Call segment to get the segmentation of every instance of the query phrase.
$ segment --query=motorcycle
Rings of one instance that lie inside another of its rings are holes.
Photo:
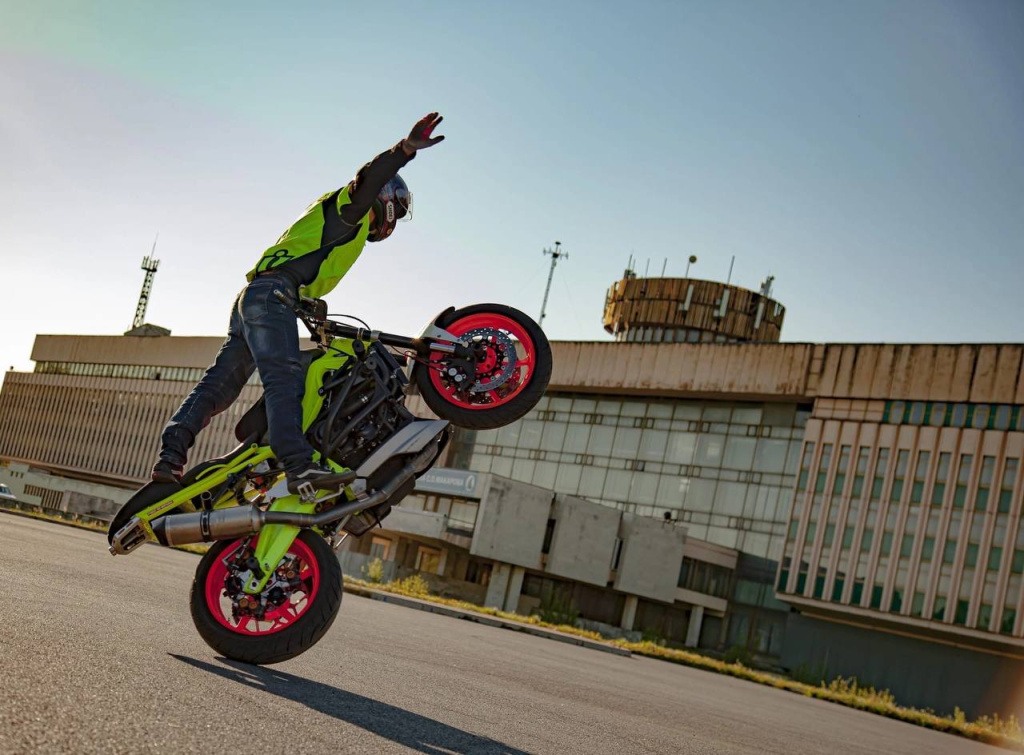
[[[196,569],[190,595],[191,616],[199,633],[214,650],[229,658],[253,664],[279,663],[305,652],[324,636],[340,611],[344,579],[335,551],[346,536],[360,537],[382,521],[399,501],[413,491],[415,480],[436,462],[448,442],[451,426],[486,430],[514,422],[535,406],[545,391],[552,371],[551,347],[539,326],[523,312],[495,303],[445,309],[415,338],[389,334],[332,320],[323,301],[292,297],[275,290],[308,329],[316,348],[300,352],[306,372],[301,425],[319,460],[348,475],[341,490],[288,492],[284,472],[269,446],[266,410],[262,397],[241,417],[234,432],[241,445],[222,457],[205,461],[184,472],[179,484],[149,482],[119,509],[107,532],[111,554],[128,554],[146,542],[174,545],[213,542]],[[416,418],[405,406],[405,398],[415,389],[439,419]]]

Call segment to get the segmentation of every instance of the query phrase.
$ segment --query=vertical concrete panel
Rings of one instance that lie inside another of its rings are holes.
[[[552,492],[535,486],[491,476],[481,499],[477,521],[470,548],[472,555],[534,569],[540,568],[540,558],[551,507]]]
[[[517,610],[520,596],[525,575],[525,569],[521,567],[513,567],[511,570],[507,589],[503,606],[503,610],[509,612],[514,612]]]
[[[650,369],[649,359],[653,358],[656,347],[646,345],[631,350],[630,357],[625,365],[625,372],[623,385],[635,386],[639,388],[664,387],[668,381],[666,376],[655,375]]]
[[[618,510],[582,499],[558,494],[553,507],[554,532],[544,571],[554,575],[604,587],[607,583],[621,515]]]
[[[936,357],[936,349],[932,346],[923,345],[911,347],[907,397],[916,400],[928,400],[930,395]]]
[[[566,385],[577,384],[576,376],[580,354],[580,345],[576,343],[561,343],[557,349],[557,358],[553,359],[553,366],[551,382],[555,384]]]
[[[956,355],[952,380],[950,386],[949,401],[968,401],[969,399],[977,355],[975,348],[971,346],[960,346],[956,351]]]
[[[1021,373],[1022,358],[1024,358],[1024,347],[1017,345],[1000,345],[998,349],[998,354],[992,396],[991,401],[1001,403],[1013,403],[1015,399],[1015,389]]]
[[[868,398],[872,396],[872,385],[879,354],[879,347],[868,345],[856,345],[850,347],[853,351],[853,359],[850,396],[855,397]]]
[[[502,610],[504,610],[505,597],[511,577],[513,566],[503,563],[498,563],[493,567],[484,602],[485,606]]]
[[[977,356],[970,386],[970,401],[984,403],[994,400],[995,373],[998,354],[998,347],[994,345],[982,345],[976,347]]]
[[[622,515],[618,537],[623,540],[615,582],[615,589],[659,601],[669,603],[674,602],[684,549],[685,531],[668,523],[627,513]]]
[[[837,390],[837,382],[843,349],[839,346],[827,345],[817,392],[821,396],[829,396],[846,395]]]
[[[699,641],[704,615],[704,606],[694,606],[691,610],[686,634],[685,643],[685,647],[697,647]]]
[[[891,395],[892,376],[895,360],[894,350],[891,344],[863,347],[877,351],[877,363],[871,378],[870,396],[887,396]]]
[[[910,397],[911,383],[911,358],[914,352],[914,346],[900,344],[891,346],[893,353],[892,378],[889,396]]]
[[[634,595],[627,595],[625,598],[622,616],[620,623],[620,627],[624,630],[629,631],[633,630],[638,603],[638,597]]]
[[[754,393],[764,393],[763,384],[764,378],[759,368],[760,359],[765,350],[757,348],[747,348],[739,350],[741,358],[739,365],[739,372],[752,387]]]
[[[926,400],[942,401],[950,399],[954,379],[956,372],[956,361],[959,347],[946,345],[939,345],[934,347],[935,353],[932,371],[930,377],[930,386]]]

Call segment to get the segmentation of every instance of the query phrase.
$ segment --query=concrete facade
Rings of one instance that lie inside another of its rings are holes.
[[[531,568],[539,568],[551,504],[551,493],[541,488],[491,476],[486,486],[469,554],[509,564]]]
[[[553,575],[603,587],[608,583],[618,536],[620,512],[606,507],[595,506],[592,502],[569,496],[557,495],[554,502],[552,516],[555,522],[545,570]]]
[[[616,590],[671,604],[676,599],[678,572],[664,568],[666,564],[682,563],[686,532],[670,523],[623,513],[619,526],[619,536],[622,542],[615,582]]]

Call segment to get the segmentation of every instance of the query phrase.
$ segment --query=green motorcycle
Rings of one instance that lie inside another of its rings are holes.
[[[550,344],[537,324],[523,313],[503,305],[485,304],[444,311],[416,338],[388,334],[331,320],[322,301],[305,299],[294,301],[276,291],[307,327],[317,348],[301,352],[306,372],[302,427],[321,460],[349,476],[341,490],[289,494],[283,470],[269,447],[267,418],[262,398],[242,417],[234,430],[241,444],[223,457],[203,462],[186,471],[179,484],[149,482],[119,509],[108,530],[109,551],[115,555],[130,553],[148,540],[167,545],[213,542],[196,569],[190,600],[192,617],[200,634],[213,649],[230,658],[259,665],[284,661],[309,649],[328,631],[340,608],[344,582],[335,550],[347,535],[359,537],[381,522],[443,451],[452,425],[472,429],[496,428],[517,420],[535,406],[548,384],[552,367]],[[418,419],[403,405],[410,390],[416,390],[439,419]]]

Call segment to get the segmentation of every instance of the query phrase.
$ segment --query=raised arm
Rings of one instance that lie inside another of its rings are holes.
[[[339,213],[342,220],[349,225],[356,225],[369,211],[380,190],[407,164],[414,158],[417,151],[435,145],[444,139],[444,135],[432,137],[432,132],[443,118],[435,112],[427,115],[415,124],[408,137],[402,140],[389,150],[380,154],[361,168],[349,186],[350,204],[343,206]]]

